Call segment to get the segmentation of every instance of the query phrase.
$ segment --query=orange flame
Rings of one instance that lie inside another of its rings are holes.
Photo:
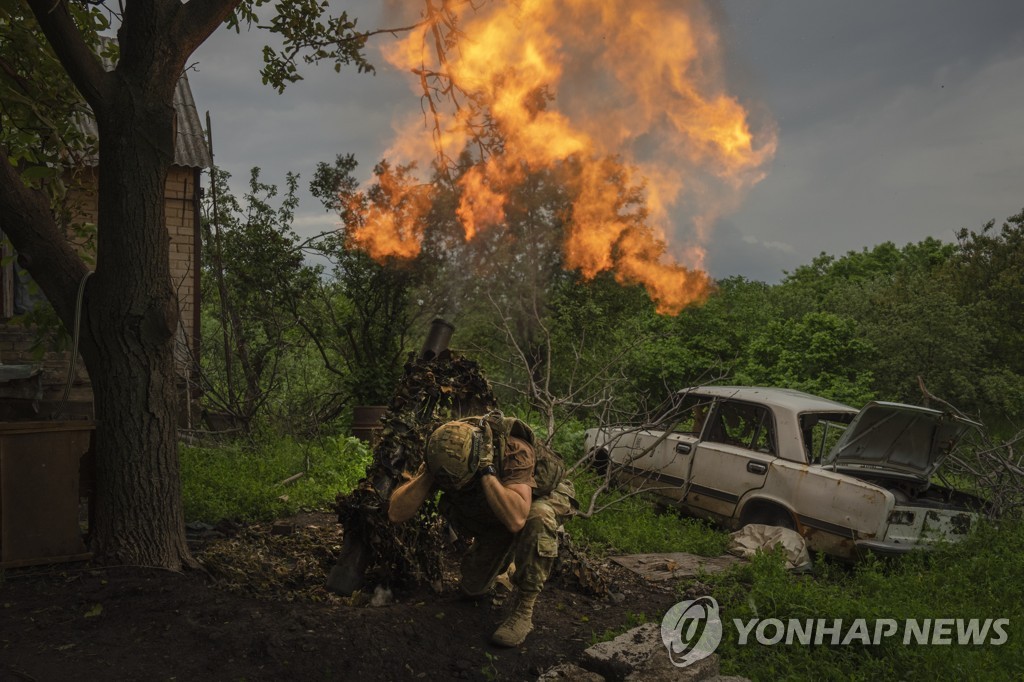
[[[439,149],[454,159],[472,139],[469,124],[478,123],[471,103],[481,104],[502,137],[501,151],[460,178],[461,202],[456,211],[468,241],[483,229],[502,226],[507,196],[528,170],[558,168],[571,160],[580,168],[564,247],[565,265],[589,278],[611,269],[620,281],[643,284],[662,313],[674,314],[707,296],[711,280],[701,269],[710,226],[724,212],[736,206],[743,192],[761,179],[777,145],[773,128],[754,134],[745,108],[721,88],[720,46],[710,14],[703,5],[662,0],[498,0],[475,10],[472,3],[446,3],[463,35],[441,64],[433,47],[438,36],[432,25],[386,47],[385,58],[396,67],[421,74],[447,73],[470,99],[452,112],[440,111],[432,140],[423,133],[422,118],[401,129],[388,158],[430,160]],[[382,215],[368,220],[358,240],[373,255],[416,255],[423,235],[401,227],[402,222]],[[644,210],[634,215],[624,211],[621,188],[644,186]],[[619,179],[607,168],[609,158],[621,159]],[[668,234],[678,243],[670,254]],[[553,105],[545,100],[544,93],[552,93]]]
[[[377,172],[379,193],[369,201],[362,193],[353,196],[347,206],[349,215],[357,218],[357,224],[350,226],[349,236],[353,243],[378,260],[394,257],[405,259],[416,258],[421,248],[425,227],[423,219],[430,207],[430,197],[426,187],[415,184],[408,178],[404,168],[395,169],[385,166]]]

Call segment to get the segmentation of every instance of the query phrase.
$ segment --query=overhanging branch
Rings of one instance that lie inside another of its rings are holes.
[[[181,47],[186,58],[214,32],[231,14],[241,4],[241,0],[190,0],[184,4],[172,29],[174,41]]]
[[[65,0],[26,0],[47,39],[75,86],[94,110],[98,110],[108,87],[110,76],[105,70],[97,55],[89,48],[69,12]]]
[[[88,269],[64,236],[54,219],[48,197],[44,192],[25,186],[16,168],[6,161],[10,154],[5,145],[0,145],[0,213],[3,217],[3,229],[18,252],[22,263],[40,287],[61,318],[69,327],[74,314],[74,297],[79,281]]]

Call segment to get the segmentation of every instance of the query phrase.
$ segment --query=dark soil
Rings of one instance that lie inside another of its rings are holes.
[[[492,646],[487,640],[502,616],[502,606],[490,598],[473,602],[459,598],[454,573],[447,575],[438,592],[429,587],[398,594],[384,606],[369,606],[370,594],[343,600],[323,590],[323,581],[340,545],[340,531],[328,515],[308,515],[272,529],[270,525],[206,532],[193,551],[210,569],[182,574],[143,568],[105,568],[76,564],[8,570],[0,574],[0,680],[268,680],[531,679],[557,663],[577,660],[581,652],[608,631],[621,631],[641,614],[655,621],[678,599],[669,585],[652,584],[614,565],[601,565],[612,591],[608,596],[587,596],[567,580],[552,580],[537,605],[534,630],[522,648],[510,650]]]

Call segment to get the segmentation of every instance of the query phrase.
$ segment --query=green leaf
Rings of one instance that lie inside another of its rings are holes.
[[[21,176],[24,180],[29,182],[54,177],[58,174],[58,169],[45,166],[33,166],[22,171]]]

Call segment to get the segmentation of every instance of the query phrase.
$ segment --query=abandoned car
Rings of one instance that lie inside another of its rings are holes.
[[[670,415],[653,427],[617,427],[588,429],[584,444],[597,466],[632,488],[642,488],[686,512],[732,528],[757,523],[787,527],[802,533],[811,549],[852,559],[867,551],[895,555],[942,540],[954,540],[968,533],[984,504],[973,496],[931,482],[935,472],[963,434],[979,424],[937,410],[898,403],[872,402],[859,411],[843,404],[789,389],[711,386],[687,389],[675,395]]]

